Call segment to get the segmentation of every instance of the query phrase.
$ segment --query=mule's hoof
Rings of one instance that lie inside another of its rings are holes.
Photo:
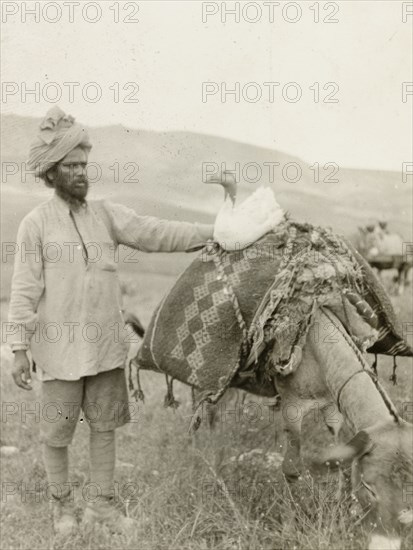
[[[288,483],[290,484],[298,482],[301,478],[301,474],[288,474],[284,472],[284,475]]]
[[[284,459],[282,467],[282,471],[288,482],[292,482],[296,481],[301,477],[303,469],[303,464],[300,462],[294,462],[290,459]]]

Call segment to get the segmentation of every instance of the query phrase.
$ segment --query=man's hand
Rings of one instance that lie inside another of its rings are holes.
[[[26,351],[22,350],[14,352],[14,364],[12,374],[15,384],[25,390],[32,390],[31,382],[30,369],[30,362],[27,356]]]

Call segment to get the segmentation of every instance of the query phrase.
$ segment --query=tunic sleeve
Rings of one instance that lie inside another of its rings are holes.
[[[147,252],[170,252],[187,251],[197,246],[204,245],[213,235],[213,225],[196,223],[171,221],[150,216],[140,216],[133,210],[125,206],[105,201],[105,208],[109,216],[113,229],[114,235],[118,243]]]

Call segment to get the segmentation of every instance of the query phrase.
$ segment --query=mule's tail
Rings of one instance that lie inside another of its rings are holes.
[[[125,323],[130,325],[135,333],[141,338],[143,338],[145,333],[145,330],[142,324],[138,318],[135,314],[129,311],[124,311],[124,317]]]

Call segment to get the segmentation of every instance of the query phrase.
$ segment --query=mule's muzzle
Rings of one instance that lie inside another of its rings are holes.
[[[399,522],[404,525],[409,525],[413,523],[413,509],[404,509],[399,513],[398,518]]]

